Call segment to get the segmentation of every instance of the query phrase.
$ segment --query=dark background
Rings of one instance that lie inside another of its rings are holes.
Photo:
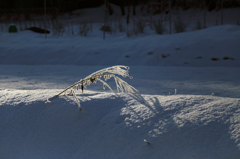
[[[209,10],[210,11],[215,10],[219,10],[223,8],[229,8],[240,7],[240,0],[171,0],[171,8],[178,9],[176,8],[181,8],[185,10],[189,9],[190,8],[198,8],[202,9],[205,8]],[[104,4],[104,0],[46,0],[47,2],[47,8],[58,8],[60,12],[69,13],[73,11],[74,10],[86,8],[91,8],[98,7]],[[0,9],[16,9],[37,8],[43,8],[44,6],[44,0],[0,0]],[[152,3],[156,3],[154,5],[158,7],[158,8],[161,8],[164,13],[168,7],[169,3],[169,0],[108,0],[108,2],[116,5],[120,7],[122,12],[122,15],[125,15],[125,10],[122,8],[125,6],[136,6],[140,4],[143,4],[148,5]],[[155,12],[161,12],[161,10],[159,9],[159,10]],[[162,3],[162,8],[161,6]]]

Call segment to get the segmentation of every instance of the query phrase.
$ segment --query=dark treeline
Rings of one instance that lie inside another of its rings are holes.
[[[203,9],[204,7],[210,11],[214,10],[214,9],[218,10],[220,8],[227,8],[240,7],[240,0],[171,0],[171,7],[174,8],[182,8],[186,10],[190,8],[198,8]],[[77,9],[90,8],[98,7],[104,4],[105,0],[46,0],[47,6],[49,8],[57,8],[62,12],[70,12]],[[34,8],[43,8],[44,6],[44,0],[0,0],[0,9],[13,9]],[[169,0],[107,0],[108,2],[116,5],[120,7],[123,15],[125,14],[124,7],[125,6],[136,6],[140,4],[144,4],[147,5],[155,1],[155,5],[166,5],[162,7],[160,6],[159,8],[165,9],[169,3]]]

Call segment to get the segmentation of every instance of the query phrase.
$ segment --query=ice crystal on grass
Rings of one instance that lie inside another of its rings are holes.
[[[139,91],[133,87],[123,80],[117,76],[115,75],[119,75],[123,77],[128,77],[131,79],[134,77],[129,76],[128,70],[131,69],[127,66],[117,65],[119,66],[114,66],[103,69],[100,70],[93,73],[70,86],[55,96],[56,97],[63,95],[73,95],[75,98],[79,107],[81,111],[81,108],[80,103],[76,96],[75,92],[80,88],[82,92],[87,88],[85,87],[91,84],[91,83],[95,83],[99,80],[102,84],[103,82],[103,88],[104,90],[106,86],[107,87],[113,92],[113,91],[109,85],[104,81],[106,81],[111,78],[114,78],[118,92],[123,92],[136,94],[135,93]],[[104,80],[100,79],[103,78],[104,78]],[[48,100],[47,100],[47,101],[51,102]]]

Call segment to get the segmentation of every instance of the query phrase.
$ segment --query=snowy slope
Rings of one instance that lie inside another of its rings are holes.
[[[69,158],[73,159],[78,158],[158,158],[162,159],[169,158],[208,158],[215,159],[236,158],[240,157],[239,144],[239,108],[240,104],[239,83],[239,68],[214,68],[199,67],[195,68],[181,67],[153,67],[139,66],[131,67],[130,73],[134,78],[126,81],[141,91],[136,95],[118,93],[116,94],[102,91],[102,85],[97,83],[88,87],[89,91],[82,94],[78,92],[77,96],[80,101],[83,110],[80,112],[75,100],[72,96],[65,96],[56,99],[45,105],[46,99],[55,95],[71,84],[93,72],[103,67],[101,66],[90,67],[84,66],[66,66],[52,65],[35,66],[1,65],[0,78],[0,142],[1,158],[8,159],[45,158]],[[109,84],[114,88],[114,82],[110,80]],[[151,145],[144,143],[145,138]],[[176,88],[178,95],[173,95]]]
[[[118,33],[113,35],[107,34],[106,39],[102,39],[102,32],[96,29],[90,37],[82,37],[78,35],[72,36],[59,36],[61,37],[50,35],[46,40],[43,35],[37,34],[30,31],[25,31],[14,34],[5,33],[1,33],[0,42],[0,64],[13,64],[38,65],[47,64],[52,65],[56,64],[67,65],[134,65],[165,66],[206,66],[204,67],[220,66],[231,67],[240,66],[240,45],[240,27],[236,25],[225,25],[212,27],[198,31],[194,31],[170,35],[156,35],[158,34],[133,36],[129,38],[126,37],[126,33]]]
[[[16,91],[6,90],[0,92],[5,95],[0,98],[1,104],[0,128],[1,130],[1,158],[23,159],[30,158],[69,158],[73,159],[78,158],[159,158],[163,159],[168,158],[195,158],[199,159],[206,158],[216,158],[220,159],[231,158],[235,158],[240,156],[239,145],[239,109],[240,99],[217,97],[212,96],[174,95],[169,96],[116,94],[93,92],[88,92],[83,96],[78,96],[82,103],[83,110],[80,114],[72,97],[65,97],[56,99],[50,104],[44,104],[46,96],[55,94],[60,90],[36,90]],[[145,144],[144,139],[151,143],[151,145]]]

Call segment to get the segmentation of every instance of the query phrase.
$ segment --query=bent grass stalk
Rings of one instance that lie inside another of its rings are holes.
[[[81,107],[80,103],[76,96],[75,91],[79,89],[79,86],[82,91],[82,94],[87,85],[89,85],[92,83],[96,83],[97,81],[101,81],[99,82],[103,83],[103,88],[104,90],[106,86],[110,89],[113,94],[114,92],[109,85],[105,82],[106,81],[111,78],[113,77],[115,81],[118,93],[119,92],[123,92],[136,94],[135,93],[139,91],[133,87],[123,80],[117,76],[115,75],[119,75],[123,77],[129,77],[131,80],[132,78],[128,73],[129,68],[128,66],[118,65],[116,66],[114,66],[103,69],[95,72],[77,82],[70,86],[65,89],[61,92],[55,96],[50,99],[54,100],[53,99],[62,95],[73,95],[75,98],[79,108],[80,108],[80,112],[82,110]],[[105,80],[104,82],[101,78],[104,77]],[[48,98],[46,103],[50,102]]]

